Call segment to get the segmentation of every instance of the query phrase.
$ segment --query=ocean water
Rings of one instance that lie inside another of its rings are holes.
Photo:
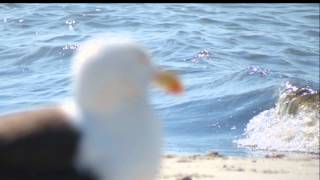
[[[176,71],[184,82],[186,91],[183,96],[175,97],[153,88],[150,93],[153,105],[162,120],[165,131],[165,152],[184,153],[204,153],[210,151],[216,151],[226,155],[248,155],[263,151],[267,152],[271,150],[293,152],[319,153],[319,109],[300,109],[297,116],[284,115],[280,118],[274,114],[280,103],[284,103],[277,98],[288,95],[282,93],[287,87],[301,88],[305,87],[316,93],[319,89],[319,4],[0,4],[0,113],[19,110],[36,106],[58,103],[71,96],[71,81],[70,64],[74,53],[82,42],[96,34],[107,33],[118,33],[129,34],[149,48],[155,63],[167,69]],[[314,116],[307,116],[311,110]]]

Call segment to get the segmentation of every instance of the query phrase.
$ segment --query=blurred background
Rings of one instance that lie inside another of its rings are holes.
[[[292,139],[302,144],[302,146],[290,146],[292,149],[283,149],[291,140],[281,142],[276,147],[272,147],[272,142],[280,138],[271,131],[265,140],[270,146],[262,147],[250,140],[246,142],[246,146],[239,146],[238,139],[246,138],[246,127],[255,118],[259,118],[261,123],[252,127],[270,131],[270,126],[260,126],[260,124],[277,121],[272,113],[281,91],[287,87],[289,83],[298,88],[305,87],[313,91],[319,90],[319,4],[53,4],[0,4],[0,113],[19,110],[35,106],[58,103],[71,96],[71,73],[70,64],[74,53],[82,42],[95,34],[106,33],[118,33],[129,34],[150,49],[155,63],[167,69],[176,71],[181,77],[186,87],[184,96],[177,97],[168,95],[154,87],[150,91],[152,103],[163,122],[165,130],[165,152],[186,153],[204,153],[208,151],[218,151],[223,154],[240,156],[255,153],[254,149],[269,150],[283,150],[307,152],[319,152],[319,127],[311,130],[312,138]],[[304,127],[303,123],[289,127],[298,132]],[[273,128],[285,130],[288,126],[281,126],[274,123]],[[293,121],[308,121],[303,119],[293,118]],[[260,112],[268,112],[261,116]]]

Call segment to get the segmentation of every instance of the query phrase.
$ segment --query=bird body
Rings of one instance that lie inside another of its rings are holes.
[[[145,180],[153,179],[154,174],[157,173],[158,166],[160,162],[161,148],[161,130],[160,122],[156,119],[151,110],[138,108],[140,106],[136,106],[128,109],[125,113],[119,112],[105,116],[92,115],[89,113],[85,113],[85,117],[91,120],[89,121],[84,121],[82,132],[84,133],[84,137],[81,142],[79,154],[79,159],[78,163],[83,167],[89,169],[103,179],[128,180],[134,179]],[[119,121],[119,119],[129,119],[129,122],[123,121]]]
[[[24,179],[41,180],[54,180],[58,179],[79,180],[93,180],[97,179],[91,174],[87,173],[80,173],[74,165],[74,162],[76,158],[77,148],[81,138],[81,132],[72,125],[72,121],[64,111],[59,106],[50,106],[37,109],[32,109],[19,112],[10,113],[0,116],[0,180],[20,180]]]

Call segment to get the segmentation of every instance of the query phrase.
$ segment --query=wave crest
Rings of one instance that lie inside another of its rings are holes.
[[[319,101],[320,93],[309,88],[299,88],[287,82],[284,89],[280,94],[278,101],[275,107],[262,112],[250,120],[244,132],[245,138],[234,141],[241,147],[250,147],[254,149],[267,150],[285,151],[298,152],[319,153]]]

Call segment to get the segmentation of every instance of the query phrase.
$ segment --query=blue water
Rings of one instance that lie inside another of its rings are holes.
[[[261,112],[274,106],[279,95],[279,88],[286,80],[304,86],[309,86],[314,89],[319,89],[319,4],[0,4],[0,113],[60,102],[71,95],[70,63],[73,55],[79,44],[93,35],[103,33],[129,33],[151,50],[155,63],[179,73],[187,89],[183,96],[177,97],[168,95],[157,89],[151,89],[152,103],[162,119],[166,134],[165,147],[167,152],[200,153],[215,151],[228,155],[243,155],[252,153],[252,151],[244,148],[239,148],[233,141],[241,137],[249,120]]]

